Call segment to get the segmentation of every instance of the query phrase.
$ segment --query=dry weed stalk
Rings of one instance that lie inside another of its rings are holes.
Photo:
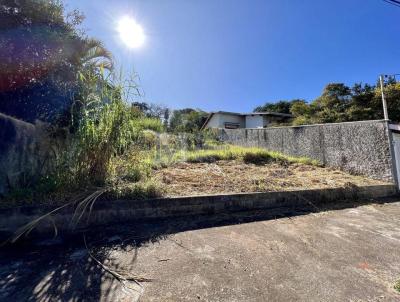
[[[9,243],[14,243],[23,236],[29,235],[40,223],[46,219],[50,219],[53,225],[55,236],[59,233],[54,219],[50,216],[69,206],[77,205],[70,223],[74,229],[78,224],[85,213],[88,206],[90,205],[88,213],[88,221],[90,216],[93,206],[96,201],[101,195],[107,191],[107,189],[98,189],[92,193],[80,201],[80,198],[75,199],[61,206],[56,208],[49,212],[37,218],[17,229],[14,233],[9,239],[2,243],[2,245]]]

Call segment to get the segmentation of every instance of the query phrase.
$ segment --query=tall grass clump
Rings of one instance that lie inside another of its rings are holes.
[[[112,157],[116,154],[122,153],[127,146],[133,134],[130,119],[130,113],[126,105],[121,98],[122,87],[110,84],[109,80],[102,75],[94,74],[87,74],[83,82],[83,89],[82,98],[76,101],[73,107],[76,111],[73,114],[73,123],[76,128],[71,141],[71,147],[68,151],[72,157],[71,173],[74,179],[77,184],[91,184],[100,185],[104,184],[107,177],[110,161]]]
[[[151,140],[144,129],[151,129],[157,131],[162,130],[162,123],[158,120],[141,116],[126,102],[127,94],[139,90],[133,81],[123,87],[122,80],[115,80],[114,74],[94,73],[82,74],[82,83],[81,94],[72,107],[72,124],[73,132],[70,147],[66,152],[66,163],[70,181],[79,186],[103,186],[112,179],[115,158],[121,157],[133,145]],[[132,179],[140,177],[131,172]]]

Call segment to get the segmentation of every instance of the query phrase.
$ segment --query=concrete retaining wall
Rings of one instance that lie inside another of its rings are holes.
[[[374,186],[312,190],[304,190],[284,192],[251,193],[247,194],[233,194],[187,197],[167,198],[139,201],[96,201],[90,216],[84,215],[81,221],[80,227],[110,225],[126,222],[132,222],[147,219],[155,219],[193,215],[227,213],[241,211],[263,209],[270,211],[278,209],[285,209],[283,212],[293,209],[305,210],[317,206],[335,204],[339,201],[376,198],[392,196],[396,194],[396,189],[394,185]],[[5,240],[20,227],[51,211],[55,207],[45,206],[25,206],[23,207],[14,207],[0,210],[0,240]],[[57,226],[59,233],[69,233],[73,232],[70,225],[74,210],[72,206],[63,209],[42,222],[37,228],[35,232],[42,235],[53,233],[53,223]]]
[[[318,160],[325,165],[340,168],[345,171],[355,174],[365,175],[371,178],[389,181],[393,181],[392,161],[390,151],[388,122],[381,120],[371,121],[353,122],[284,127],[275,127],[260,129],[220,129],[220,136],[222,140],[233,144],[244,146],[259,147],[274,151],[278,151],[291,156],[304,156]]]
[[[51,138],[48,129],[48,125],[42,123],[34,124],[28,123],[8,116],[0,113],[0,196],[8,192],[13,188],[23,188],[31,184],[40,177],[46,174],[52,167],[57,154],[57,150],[61,148],[59,145],[63,140]]]

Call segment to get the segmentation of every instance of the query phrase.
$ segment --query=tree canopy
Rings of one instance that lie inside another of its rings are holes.
[[[83,75],[87,72],[95,73],[102,69],[112,69],[112,56],[103,46],[100,41],[88,38],[78,27],[84,18],[78,11],[66,13],[62,2],[55,0],[3,0],[0,5],[0,111],[24,120],[32,122],[38,119],[50,122],[56,121],[68,110],[75,96],[79,91],[78,75]]]
[[[356,83],[351,88],[342,83],[331,83],[326,85],[321,95],[311,102],[299,99],[288,101],[279,101],[275,103],[267,103],[254,109],[255,112],[270,111],[285,113],[290,113],[294,115],[293,124],[297,125],[304,124],[340,122],[379,119],[383,119],[383,114],[381,96],[381,89],[379,83],[375,85]],[[389,114],[389,118],[395,122],[400,122],[400,83],[396,82],[394,78],[389,77],[385,84],[384,91],[387,101]]]
[[[207,118],[208,114],[202,110],[189,108],[178,110],[174,110],[170,118],[169,127],[170,132],[182,132],[193,133],[199,131]]]
[[[282,100],[272,103],[270,103],[268,102],[261,106],[256,107],[254,110],[254,112],[273,112],[286,113],[286,114],[290,113],[290,109],[293,101],[289,101]]]

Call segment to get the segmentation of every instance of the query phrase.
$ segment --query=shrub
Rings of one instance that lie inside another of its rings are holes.
[[[121,178],[128,181],[133,182],[137,182],[143,179],[143,174],[141,169],[137,166],[131,166],[124,175],[121,175]]]
[[[261,164],[265,164],[272,161],[273,159],[273,157],[267,152],[246,152],[243,156],[243,161],[246,163]]]
[[[153,131],[149,130],[144,130],[142,133],[142,135],[141,142],[140,142],[145,149],[150,149],[154,148],[157,144],[158,138],[157,134]]]
[[[164,188],[159,182],[152,180],[146,180],[148,181],[127,184],[114,187],[109,191],[106,197],[112,199],[134,199],[132,200],[143,199],[154,198],[161,197],[164,193]]]
[[[140,130],[151,130],[155,132],[161,132],[165,129],[160,119],[155,118],[143,117],[138,117],[132,121],[132,126]]]

